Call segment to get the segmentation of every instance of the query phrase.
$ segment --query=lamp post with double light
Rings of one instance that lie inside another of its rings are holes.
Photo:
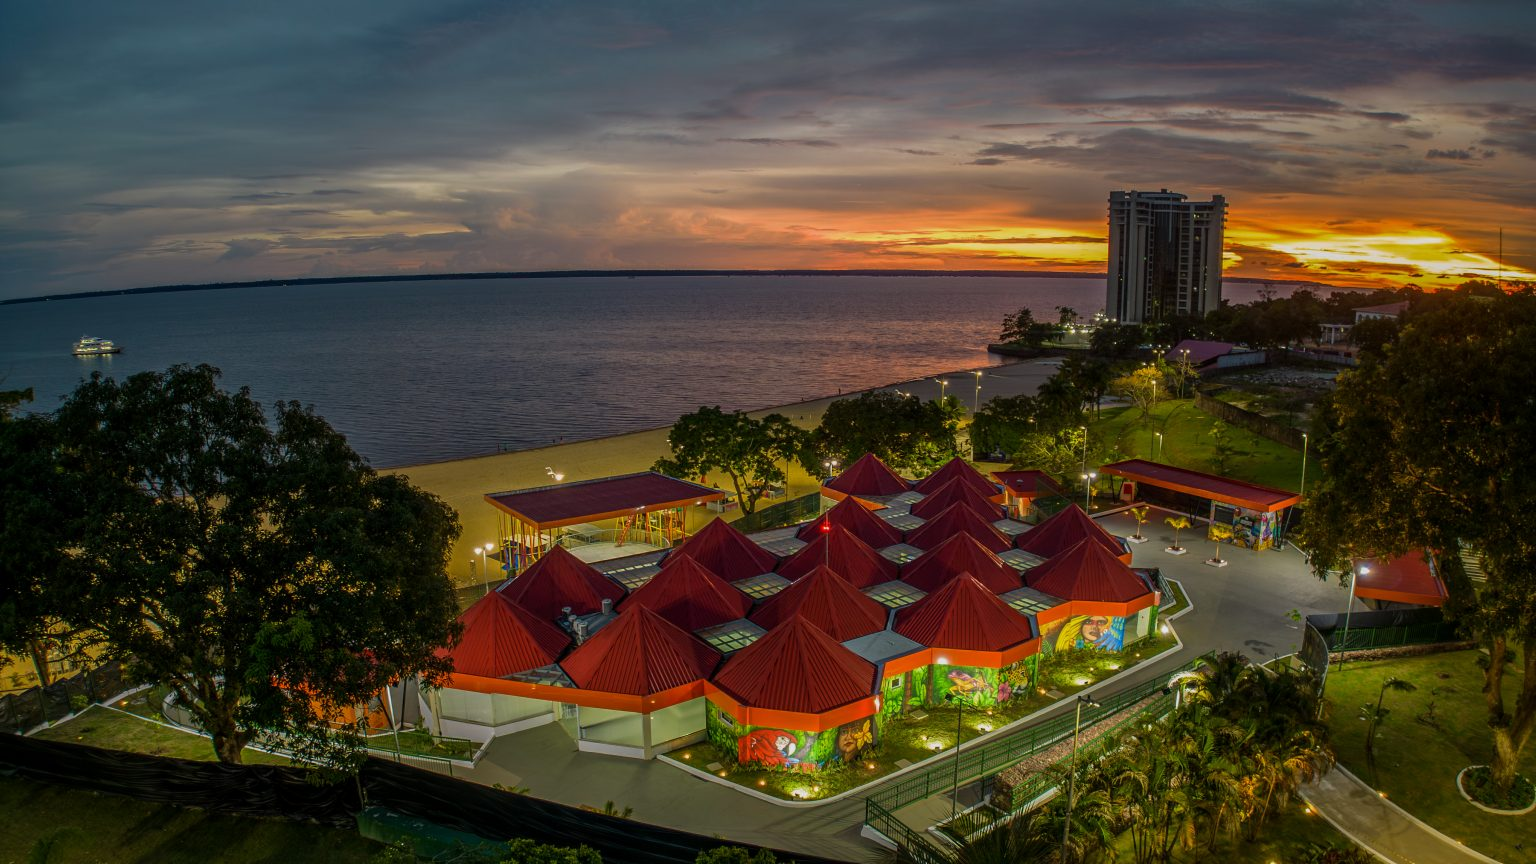
[[[1347,657],[1347,642],[1350,626],[1356,582],[1359,575],[1370,575],[1370,567],[1363,563],[1351,568],[1351,576],[1349,584],[1349,592],[1346,600],[1347,606],[1342,638],[1339,644],[1340,652],[1339,666],[1344,665]]]
[[[1075,785],[1076,759],[1079,742],[1082,709],[1085,704],[1094,708],[1102,707],[1100,703],[1090,697],[1079,694],[1076,698],[1076,713],[1074,722],[1073,741],[1068,778],[1067,805],[1064,823],[1060,861],[1067,862],[1072,814],[1075,803]]]
[[[826,475],[829,480],[834,479],[836,475],[836,469],[839,465],[839,461],[835,459],[830,459],[823,463],[827,473]]]
[[[935,378],[934,381],[940,384],[940,395],[939,400],[942,404],[945,398],[945,393],[948,383],[947,379],[939,379]]]
[[[477,546],[474,551],[479,554],[480,558],[482,578],[485,584],[485,589],[484,593],[488,594],[489,590],[489,579],[487,563],[487,554],[491,552],[494,548],[494,544],[488,542],[482,546]]]
[[[956,817],[959,791],[961,738],[963,727],[963,710],[965,706],[964,700],[956,694],[950,693],[945,695],[945,701],[955,705],[957,709],[957,720],[952,794],[952,802],[951,821]]]
[[[971,373],[976,377],[973,399],[973,409],[972,413],[973,417],[979,410],[979,397],[981,386],[981,380],[984,374],[982,371],[978,370]]]
[[[1163,438],[1163,433],[1158,432],[1154,432],[1155,441],[1153,461],[1158,461],[1162,450]]]
[[[1082,435],[1082,473],[1087,474],[1086,460],[1088,445],[1088,435],[1086,426],[1079,426],[1079,430]]]
[[[1080,475],[1085,484],[1085,501],[1084,510],[1087,511],[1091,510],[1091,502],[1092,486],[1097,477],[1097,472],[1088,472]]]

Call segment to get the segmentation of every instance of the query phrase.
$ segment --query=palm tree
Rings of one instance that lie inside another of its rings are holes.
[[[1149,521],[1150,508],[1145,505],[1141,505],[1128,508],[1127,513],[1137,522],[1137,529],[1133,539],[1139,541],[1145,540],[1141,533],[1142,526]]]
[[[1179,516],[1167,517],[1164,522],[1175,529],[1175,536],[1173,546],[1167,547],[1166,551],[1178,553],[1182,553],[1183,549],[1178,544],[1180,531],[1189,528],[1191,523],[1188,517],[1180,514]]]
[[[1039,807],[981,836],[965,842],[955,857],[956,864],[1014,864],[1018,862],[1046,860],[1060,849],[1060,814],[1057,807]]]
[[[1383,707],[1385,693],[1389,690],[1400,692],[1411,692],[1417,689],[1415,685],[1408,681],[1394,677],[1390,677],[1383,682],[1375,705],[1365,704],[1361,709],[1360,716],[1368,721],[1365,739],[1365,749],[1368,759],[1374,760],[1374,737],[1380,726],[1391,710]]]
[[[1227,564],[1220,558],[1221,544],[1233,536],[1233,530],[1231,526],[1213,522],[1209,527],[1208,535],[1214,542],[1215,553],[1212,559],[1208,559],[1206,563],[1219,567]]]

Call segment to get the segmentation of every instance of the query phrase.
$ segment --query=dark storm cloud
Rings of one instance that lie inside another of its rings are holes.
[[[1477,158],[1471,151],[1464,149],[1437,149],[1433,148],[1426,151],[1425,158],[1432,159],[1463,161],[1469,161]]]
[[[1098,218],[1105,186],[1190,184],[1240,194],[1335,190],[1356,178],[1433,167],[1458,169],[1422,180],[1501,169],[1486,200],[1512,198],[1522,163],[1421,156],[1477,147],[1536,157],[1536,123],[1527,97],[1536,74],[1531,4],[1336,0],[1082,4],[977,2],[708,4],[703,2],[527,4],[487,0],[426,4],[395,0],[210,5],[183,0],[10,4],[0,36],[0,252],[7,293],[266,275],[279,266],[349,271],[396,267],[603,266],[642,260],[675,267],[772,249],[787,262],[805,236],[753,221],[753,207],[830,214],[896,214],[966,207],[1027,218]],[[307,237],[305,226],[338,221],[329,207],[346,208],[349,238]],[[1455,116],[1478,130],[1442,135],[1448,104],[1480,105]],[[1011,141],[974,137],[981,127],[1019,131]],[[29,226],[41,233],[21,241],[5,227]]]

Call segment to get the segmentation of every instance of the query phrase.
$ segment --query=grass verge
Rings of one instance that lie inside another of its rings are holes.
[[[29,781],[21,778],[0,776],[0,810],[6,813],[5,830],[0,832],[0,861],[40,861],[49,864],[93,864],[105,861],[153,864],[200,864],[213,861],[240,864],[261,862],[322,861],[346,864],[366,862],[386,848],[353,832],[299,823],[237,817]]]
[[[103,748],[213,762],[215,755],[210,739],[188,732],[156,723],[135,715],[99,706],[93,706],[71,719],[37,732],[33,737],[44,740],[80,743]],[[290,759],[247,748],[243,757],[246,764],[291,764]]]
[[[1333,741],[1340,763],[1407,811],[1447,835],[1502,862],[1531,861],[1529,849],[1536,848],[1536,819],[1489,814],[1466,802],[1455,787],[1456,776],[1466,766],[1490,762],[1493,744],[1487,728],[1478,651],[1460,651],[1386,660],[1350,662],[1329,672],[1326,691]],[[1384,681],[1394,677],[1414,685],[1413,692],[1387,691],[1382,705],[1391,712],[1376,733],[1374,765],[1364,752],[1366,721],[1360,716],[1363,705],[1376,703]],[[1504,680],[1506,704],[1512,704],[1520,683],[1518,669],[1510,669]],[[1520,763],[1520,773],[1536,777],[1536,757],[1528,747]]]

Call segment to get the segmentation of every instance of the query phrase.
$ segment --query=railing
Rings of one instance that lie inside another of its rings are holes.
[[[820,491],[764,507],[753,513],[744,515],[734,522],[734,527],[743,532],[748,534],[760,531],[783,527],[807,520],[820,512]]]
[[[967,751],[962,749],[959,759],[958,777],[962,784],[991,773],[999,772],[1072,734],[1076,712],[1057,717],[1014,733],[1005,738]],[[872,793],[866,800],[866,807],[872,803],[893,812],[941,791],[951,790],[955,787],[956,771],[955,759],[951,758],[932,768],[909,775]],[[1166,677],[1160,676],[1114,695],[1101,698],[1100,707],[1083,706],[1082,724],[1088,727],[1129,707],[1166,688]],[[1170,672],[1169,676],[1194,669],[1203,661],[1196,660]]]
[[[867,799],[865,824],[894,842],[903,853],[902,859],[920,864],[953,864],[953,856],[936,848],[923,834],[915,831],[895,817],[893,813],[879,804]]]

